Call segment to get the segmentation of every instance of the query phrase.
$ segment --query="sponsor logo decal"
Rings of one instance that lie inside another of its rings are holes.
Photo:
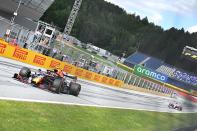
[[[108,78],[107,77],[103,77],[102,80],[103,83],[107,83]]]
[[[54,60],[52,60],[50,66],[50,68],[55,68],[60,66],[60,62],[58,62]]]
[[[46,59],[47,58],[43,57],[36,55],[33,61],[33,63],[39,64],[40,65],[44,65],[44,64],[46,60]]]
[[[1,43],[0,44],[0,54],[4,54],[6,47],[6,45]]]
[[[168,78],[167,76],[152,70],[151,70],[139,65],[136,65],[134,68],[134,73],[140,76],[143,76],[158,80],[164,82],[166,82]]]
[[[80,76],[82,76],[83,72],[83,70],[81,69],[76,69],[75,75]]]
[[[115,84],[115,86],[120,86],[121,82],[120,81],[116,81]]]
[[[96,81],[100,81],[101,76],[100,75],[96,75],[95,73],[94,80]]]
[[[64,71],[68,73],[71,73],[73,69],[73,67],[69,65],[65,65],[64,67]]]
[[[114,83],[114,80],[113,79],[109,79],[108,83],[111,85],[115,84]]]
[[[21,60],[26,60],[27,58],[28,52],[23,50],[19,48],[16,48],[14,52],[13,57],[17,58]]]
[[[90,79],[92,78],[93,74],[90,72],[86,72],[85,77],[85,78]]]

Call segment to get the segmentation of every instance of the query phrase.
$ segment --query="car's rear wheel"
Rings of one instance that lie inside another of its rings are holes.
[[[62,91],[60,92],[64,94],[69,94],[69,88],[66,81],[65,83],[64,81],[64,87]]]
[[[78,96],[81,90],[81,85],[76,83],[70,82],[69,87],[70,88],[69,93],[71,95]]]
[[[57,78],[53,81],[52,88],[53,88],[55,92],[59,94],[63,89],[64,85],[64,80],[61,78]]]
[[[29,78],[31,75],[31,70],[29,68],[25,67],[24,67],[20,70],[19,75],[22,77]]]
[[[17,79],[18,78],[18,74],[16,72],[13,76],[13,78]]]

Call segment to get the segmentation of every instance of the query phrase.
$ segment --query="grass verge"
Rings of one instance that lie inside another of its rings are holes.
[[[65,43],[65,45],[64,49],[61,49],[61,43],[57,41],[55,43],[55,47],[58,49],[63,51],[64,53],[65,54],[66,54],[72,57],[72,58],[76,58],[77,57],[78,59],[79,55],[78,57],[79,54],[71,54],[71,52],[74,52],[87,55],[87,57],[88,55],[90,59],[92,54],[97,62],[98,61],[105,64],[109,66],[112,66],[112,64],[107,61],[107,60],[100,56],[92,53],[87,50],[82,48],[78,46],[71,45],[67,43]]]
[[[116,62],[118,63],[116,63],[118,67],[122,69],[131,73],[133,73],[134,69],[131,68],[123,64]]]
[[[91,107],[71,106],[50,104],[32,103],[21,102],[5,101],[0,101],[0,129],[4,131],[66,131],[159,131],[165,131],[173,129],[191,125],[196,124],[197,118],[197,114],[179,114],[161,113],[142,111],[128,110],[114,109],[110,109]]]

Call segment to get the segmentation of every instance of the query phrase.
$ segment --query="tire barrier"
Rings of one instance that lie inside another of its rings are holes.
[[[0,56],[3,57],[9,58],[15,60],[26,63],[31,65],[36,66],[47,69],[52,69],[57,68],[61,69],[65,72],[76,76],[80,78],[81,78],[96,82],[112,86],[121,87],[124,83],[123,81],[112,78],[102,75],[86,70],[75,66],[68,63],[62,62],[58,60],[52,58],[35,52],[33,51],[18,47],[11,45],[6,42],[2,40],[0,40]]]

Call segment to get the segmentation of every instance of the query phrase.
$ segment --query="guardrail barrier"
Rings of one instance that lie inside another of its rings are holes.
[[[93,81],[104,84],[113,86],[120,87],[124,84],[123,81],[112,78],[99,74],[83,69],[75,66],[68,63],[62,62],[58,60],[52,58],[29,50],[14,46],[13,46],[2,40],[0,40],[0,56],[12,59],[26,63],[32,65],[48,69],[60,68],[61,69],[67,73],[74,75],[81,78]]]

